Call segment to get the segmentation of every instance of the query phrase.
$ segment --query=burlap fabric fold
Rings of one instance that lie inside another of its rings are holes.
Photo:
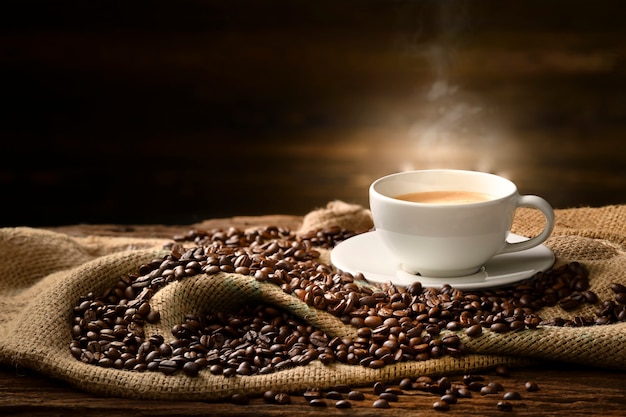
[[[0,361],[5,364],[29,368],[70,383],[80,389],[100,395],[151,399],[222,400],[235,393],[260,394],[270,387],[276,390],[297,391],[313,387],[325,388],[340,384],[367,385],[375,381],[390,381],[408,377],[482,371],[503,364],[521,366],[540,360],[552,360],[626,370],[626,322],[580,327],[545,326],[508,333],[483,332],[482,336],[470,338],[463,331],[457,332],[468,352],[458,357],[446,356],[436,359],[394,363],[378,369],[335,362],[327,365],[316,359],[305,366],[290,367],[272,373],[230,377],[212,374],[205,369],[196,376],[109,368],[81,362],[71,354],[72,313],[82,296],[89,293],[98,294],[113,286],[123,276],[137,270],[138,266],[169,254],[169,239],[118,238],[97,236],[77,237],[25,227],[0,229]],[[158,333],[167,337],[173,324],[182,321],[187,312],[231,310],[240,306],[263,303],[279,307],[333,336],[355,337],[356,329],[328,313],[314,308],[270,282],[263,282],[246,275],[223,272],[211,275],[198,273],[163,287],[149,299],[152,309],[160,312],[160,322],[145,325],[145,338]],[[556,266],[573,261],[583,263],[589,271],[590,288],[602,301],[614,298],[611,283],[626,283],[626,205],[556,210],[556,228],[546,244],[556,255]],[[336,201],[305,216],[299,233],[334,226],[363,232],[372,226],[369,211],[361,207]],[[521,209],[516,217],[513,232],[530,237],[541,229],[541,215],[532,210]],[[579,316],[594,316],[597,305],[586,304],[574,311],[565,311],[557,306],[538,311],[542,318],[556,317],[570,319]],[[328,250],[320,249],[322,262],[328,262]]]

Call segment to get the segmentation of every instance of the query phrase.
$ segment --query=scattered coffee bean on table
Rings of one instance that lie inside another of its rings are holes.
[[[525,387],[528,392],[534,392],[539,390],[539,388],[538,384],[532,381],[529,381],[525,383]]]
[[[286,393],[282,392],[275,395],[275,398],[274,403],[282,405],[291,404],[291,396]]]
[[[327,402],[323,399],[319,398],[313,398],[315,399],[311,399],[309,402],[310,405],[316,407],[326,407],[328,406]]]
[[[351,406],[352,406],[350,402],[346,400],[340,400],[335,403],[335,407],[338,408],[344,409],[347,408],[351,408]]]
[[[522,398],[520,393],[516,391],[508,391],[510,392],[506,392],[503,396],[503,399],[506,400],[510,401],[511,400],[521,400]]]
[[[450,408],[450,406],[448,402],[444,401],[435,401],[433,404],[433,409],[437,410],[438,411],[448,411]]]
[[[351,390],[348,395],[348,399],[350,400],[357,401],[361,401],[365,400],[365,396],[363,393],[363,392],[356,390]]]
[[[373,407],[376,408],[390,408],[390,405],[388,401],[384,399],[378,399],[373,402]]]

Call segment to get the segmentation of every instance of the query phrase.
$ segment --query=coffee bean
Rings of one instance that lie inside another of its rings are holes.
[[[525,383],[525,389],[529,392],[534,392],[539,390],[539,387],[535,382],[529,381]]]
[[[558,304],[563,310],[570,311],[574,310],[579,307],[580,303],[581,302],[577,299],[572,297],[567,297],[561,299]]]
[[[321,391],[319,390],[306,390],[303,395],[305,399],[309,401],[315,399],[321,399],[323,395]]]
[[[382,382],[376,382],[373,387],[374,394],[379,395],[385,391],[386,387],[384,383]]]
[[[504,393],[503,398],[505,400],[521,400],[522,398],[519,392],[511,391]]]
[[[373,402],[373,407],[376,408],[390,408],[390,405],[388,401],[384,399],[378,399]]]
[[[376,328],[382,324],[382,318],[378,316],[370,315],[371,316],[367,316],[364,320],[364,324],[367,326],[371,329],[372,329]]]
[[[473,381],[468,384],[468,388],[470,391],[477,392],[481,392],[482,394],[482,390],[485,386],[482,382],[478,381]]]
[[[277,393],[276,392],[272,390],[268,390],[263,393],[263,400],[268,403],[275,403],[276,401],[276,397]]]
[[[327,407],[327,403],[324,399],[318,398],[313,398],[315,399],[311,399],[309,402],[310,405],[316,407]]]
[[[500,392],[504,390],[504,388],[501,383],[495,382],[489,382],[487,385],[487,387],[496,391],[496,392]]]
[[[398,400],[398,395],[392,392],[383,392],[379,394],[379,398],[382,399],[383,399],[389,402],[397,402]]]
[[[466,335],[472,338],[479,337],[482,333],[482,326],[479,324],[474,324],[466,329]]]
[[[497,388],[493,386],[485,385],[479,391],[481,395],[487,395],[494,394],[498,393],[498,392]]]
[[[456,404],[458,400],[456,396],[451,394],[445,394],[439,399],[442,401],[448,404]]]
[[[342,409],[351,408],[351,406],[352,406],[350,402],[346,400],[340,400],[335,403],[335,407],[338,408]]]
[[[289,394],[285,393],[279,393],[275,395],[274,402],[281,405],[291,404],[291,398]]]
[[[471,392],[469,389],[463,388],[459,388],[457,392],[458,397],[461,398],[471,398],[472,396]]]
[[[509,331],[509,327],[506,323],[500,322],[495,323],[491,324],[490,329],[492,331],[496,333],[504,333],[508,331]]]
[[[178,370],[178,365],[175,361],[171,360],[163,360],[158,363],[158,369],[162,372],[167,375],[175,374]]]
[[[625,293],[626,291],[626,286],[622,284],[614,282],[615,283],[611,283],[610,286],[611,290],[615,293]]]
[[[183,371],[186,375],[191,376],[197,376],[199,372],[200,368],[200,366],[195,362],[186,362],[183,366]]]
[[[399,383],[399,387],[404,390],[408,390],[412,389],[413,381],[409,378],[403,378]]]
[[[435,401],[433,404],[433,409],[435,409],[437,411],[447,411],[450,409],[450,405],[445,401]]]
[[[365,398],[365,394],[364,396],[363,392],[357,390],[353,390],[349,392],[348,397],[349,400],[358,401],[363,401]]]
[[[339,400],[343,399],[343,395],[337,391],[330,391],[325,394],[325,398],[335,400]]]

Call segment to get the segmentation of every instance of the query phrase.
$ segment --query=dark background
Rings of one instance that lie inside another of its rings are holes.
[[[8,1],[0,3],[1,195],[0,226],[48,226],[83,223],[188,224],[215,217],[269,214],[304,214],[335,199],[367,205],[367,186],[376,177],[400,170],[444,167],[483,170],[506,176],[517,183],[521,192],[542,195],[558,208],[626,203],[626,3],[621,1],[324,1]]]

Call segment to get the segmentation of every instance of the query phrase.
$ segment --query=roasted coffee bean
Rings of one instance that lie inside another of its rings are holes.
[[[620,304],[626,304],[626,292],[620,292],[615,294],[615,300]]]
[[[179,370],[178,365],[175,361],[171,360],[163,360],[158,363],[158,369],[162,372],[167,375],[170,375],[175,373]]]
[[[339,400],[343,399],[343,395],[337,391],[329,391],[325,394],[325,398],[335,400]]]
[[[379,395],[385,391],[386,387],[384,383],[382,382],[376,382],[373,387],[374,394]]]
[[[303,393],[304,398],[309,401],[315,399],[321,399],[323,396],[321,390],[308,390]]]
[[[289,394],[285,393],[278,393],[275,395],[274,402],[277,404],[282,405],[291,404],[291,397]]]
[[[352,404],[348,401],[346,400],[340,400],[335,403],[335,407],[340,409],[344,409],[351,408]]]
[[[525,383],[525,389],[529,392],[534,392],[539,390],[539,386],[534,382],[533,381],[529,381]]]
[[[390,408],[390,405],[388,401],[384,399],[378,399],[373,402],[373,407],[376,408]]]
[[[467,328],[465,332],[468,337],[474,338],[480,336],[482,333],[482,326],[479,324],[474,324]]]
[[[353,390],[348,393],[348,398],[349,400],[358,401],[363,401],[365,398],[365,394],[364,396],[363,392],[357,390]]]
[[[316,407],[327,407],[328,404],[327,403],[324,399],[318,398],[313,398],[315,399],[311,399],[309,402],[310,405]]]
[[[579,307],[581,301],[573,297],[567,297],[561,299],[558,304],[563,310],[570,311],[574,310]]]
[[[445,401],[435,401],[433,404],[433,409],[437,411],[448,411],[450,408],[450,404]]]
[[[496,333],[504,333],[508,331],[509,331],[509,327],[506,323],[502,322],[499,322],[491,324],[490,329],[492,331]]]
[[[479,391],[481,395],[487,395],[494,394],[498,393],[498,392],[497,388],[493,386],[485,385]]]
[[[275,403],[276,401],[276,397],[277,393],[276,392],[272,390],[268,390],[263,393],[263,400],[268,403]]]
[[[500,392],[504,390],[504,388],[501,383],[495,382],[489,382],[487,385],[487,387],[496,391],[496,392]]]
[[[507,401],[499,401],[497,404],[497,409],[501,411],[512,411],[513,407],[513,404]]]
[[[597,303],[599,299],[596,293],[592,291],[588,290],[586,292],[585,290],[582,294],[586,302],[590,304],[595,304]]]
[[[513,391],[509,391],[504,394],[503,397],[504,400],[521,400],[522,398],[519,392]]]
[[[439,399],[442,401],[447,403],[448,404],[456,404],[457,402],[458,401],[456,396],[451,394],[445,394]]]
[[[481,392],[482,394],[482,390],[485,386],[482,382],[478,381],[471,381],[467,386],[470,391],[477,392]]]
[[[389,402],[397,402],[398,400],[398,396],[396,393],[390,392],[383,392],[379,394],[379,398],[382,399],[383,399]]]
[[[409,378],[403,378],[399,383],[399,385],[400,389],[405,390],[410,390],[412,389],[413,381]]]
[[[471,398],[472,396],[471,392],[469,389],[463,388],[459,388],[457,392],[458,397],[461,398]]]
[[[199,372],[200,368],[199,364],[195,362],[187,362],[183,365],[182,369],[184,373],[190,376],[197,376]]]
[[[610,286],[611,290],[615,293],[625,293],[626,291],[626,286],[622,284],[618,283],[611,283]]]

